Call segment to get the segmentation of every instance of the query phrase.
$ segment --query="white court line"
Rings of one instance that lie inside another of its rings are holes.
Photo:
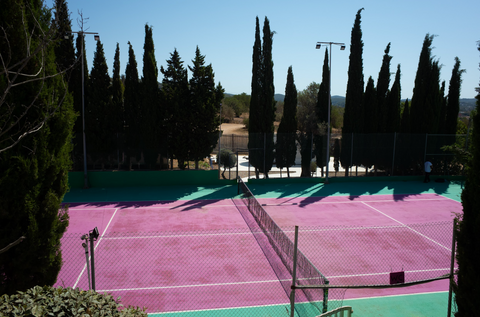
[[[439,243],[423,234],[417,231],[396,219],[390,216],[371,206],[366,203],[362,202],[363,204],[372,209],[376,211],[389,218],[405,227],[421,236],[434,243],[451,252],[451,249],[448,248]]]
[[[227,232],[223,233],[216,233],[194,234],[174,234],[166,235],[144,236],[138,236],[116,237],[105,237],[102,239],[107,240],[115,240],[138,239],[161,238],[174,238],[193,237],[197,237],[220,236],[225,236],[244,235],[252,236],[252,233],[250,230],[247,232],[248,231],[236,233]],[[259,230],[258,233],[263,233],[263,232]],[[254,234],[256,233],[258,232],[254,232]]]
[[[118,209],[119,208],[116,208],[113,214],[99,239],[97,242],[96,247],[95,245],[94,249],[95,251],[100,242],[103,236],[108,228],[116,213]],[[72,288],[75,289],[78,283],[86,268],[86,264],[85,264],[74,285]],[[92,257],[89,257],[89,261],[91,258]]]
[[[224,283],[202,284],[183,285],[163,286],[154,287],[136,288],[115,289],[105,290],[99,290],[96,292],[102,292],[123,291],[128,291],[147,290],[170,289],[186,288],[201,287],[221,286],[238,285],[255,284],[274,283],[278,283],[279,281],[277,278],[276,280],[260,281],[238,282]],[[282,280],[285,281],[292,281],[290,280]]]
[[[138,206],[122,207],[119,209],[123,210],[145,209],[179,209],[190,208],[193,206],[181,206],[176,205],[172,206],[152,206],[146,207]],[[97,209],[118,209],[120,208],[118,207],[103,207],[81,208],[69,207],[69,210],[82,211],[89,211]],[[191,209],[201,209],[204,207],[212,208],[221,207],[221,208],[228,207],[234,207],[236,206],[232,204],[228,205],[214,205],[210,206],[208,203],[207,205],[193,208]]]

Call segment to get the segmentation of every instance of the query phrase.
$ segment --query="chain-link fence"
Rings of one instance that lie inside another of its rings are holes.
[[[101,293],[107,292],[116,298],[120,296],[122,305],[146,307],[148,313],[164,313],[174,316],[176,312],[194,311],[196,316],[211,316],[213,310],[223,316],[289,316],[289,300],[258,245],[254,235],[248,228],[227,230],[183,232],[107,233],[95,240],[94,263],[95,289]],[[90,248],[86,256],[80,234],[65,234],[62,240],[62,253],[64,263],[55,286],[89,288],[86,260],[91,255]]]
[[[177,151],[170,146],[167,138],[157,142],[155,147],[140,140],[127,140],[125,135],[119,133],[113,137],[110,146],[91,145],[87,142],[87,170],[143,170],[176,169],[181,165],[188,169],[218,169],[219,151],[225,150],[235,155],[235,162],[230,164],[220,164],[219,178],[235,179],[237,177],[261,177],[267,172],[269,177],[325,177],[328,169],[328,177],[353,176],[395,176],[420,175],[424,173],[423,165],[426,160],[432,161],[434,168],[433,175],[463,175],[463,165],[452,152],[443,147],[447,146],[468,149],[468,135],[411,134],[399,133],[373,134],[332,134],[329,141],[326,135],[303,133],[293,134],[268,134],[222,135],[209,155],[195,163],[194,159],[189,159],[188,148],[184,154],[181,163],[173,153]],[[75,170],[83,170],[83,152],[78,149],[72,153]]]
[[[95,289],[101,293],[106,292],[121,299],[122,304],[147,308],[148,313],[168,313],[174,316],[175,312],[195,311],[195,316],[209,316],[214,311],[220,310],[223,316],[265,315],[270,316],[290,316],[289,296],[291,296],[293,257],[281,259],[272,247],[276,243],[268,235],[284,235],[289,238],[288,246],[293,248],[295,239],[294,228],[281,228],[268,234],[252,219],[247,219],[250,229],[183,232],[117,233],[104,234],[95,241],[94,262]],[[299,229],[298,240],[299,256],[296,279],[295,316],[317,316],[325,309],[331,310],[342,306],[345,291],[352,288],[384,288],[421,283],[448,278],[451,271],[452,241],[452,222],[440,222],[404,226],[366,227],[341,226],[333,227],[304,227]],[[65,234],[62,241],[63,266],[55,286],[89,288],[89,277],[86,263],[91,255],[87,244],[88,255],[82,245],[81,234]],[[319,284],[330,289],[300,289]],[[248,211],[242,215],[248,218]],[[310,261],[312,270],[308,269]]]

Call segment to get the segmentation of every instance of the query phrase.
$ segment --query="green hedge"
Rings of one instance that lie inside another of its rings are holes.
[[[110,295],[104,295],[91,291],[84,291],[79,289],[65,288],[55,288],[47,286],[42,287],[36,286],[24,292],[19,292],[14,295],[2,295],[0,298],[0,316],[70,316],[80,316],[84,317],[97,316],[132,317],[147,317],[147,313],[143,310],[137,308],[129,307],[121,309],[122,305]]]

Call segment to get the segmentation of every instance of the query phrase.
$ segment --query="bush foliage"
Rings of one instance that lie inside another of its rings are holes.
[[[24,292],[19,292],[13,295],[2,295],[0,298],[0,316],[93,316],[148,317],[144,310],[132,307],[127,307],[120,310],[123,305],[119,303],[119,299],[115,300],[111,295],[97,293],[93,291],[86,291],[78,289],[66,288],[55,288],[47,286],[42,287],[36,286]]]

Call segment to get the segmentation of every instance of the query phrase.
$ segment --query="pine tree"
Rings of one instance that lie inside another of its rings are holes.
[[[466,71],[460,69],[460,61],[458,57],[455,58],[455,63],[449,85],[448,99],[447,104],[445,123],[445,134],[457,134],[457,127],[459,108],[459,103],[461,87],[462,79],[461,80],[462,74]]]
[[[351,161],[351,133],[363,133],[363,120],[359,119],[364,117],[364,112],[362,103],[364,86],[363,67],[363,44],[361,26],[361,13],[362,9],[358,10],[351,34],[350,54],[349,61],[348,78],[345,105],[344,121],[342,131],[342,140],[341,161],[342,165],[345,169],[345,175],[348,176],[348,168],[356,163]]]
[[[152,27],[147,24],[145,26],[145,37],[143,61],[143,75],[141,83],[141,89],[142,93],[141,100],[142,131],[143,150],[145,162],[150,168],[155,168],[157,157],[159,153],[159,136],[163,127],[163,119],[164,115],[161,110],[160,99],[160,92],[158,82],[158,70],[155,55]]]
[[[111,116],[114,111],[112,108],[112,101],[110,85],[111,85],[111,80],[108,72],[108,68],[104,53],[103,44],[98,40],[94,56],[93,65],[89,82],[90,99],[85,108],[86,116],[85,128],[87,139],[87,154],[95,161],[100,160],[102,167],[111,160],[113,154],[116,149],[116,136],[117,128],[115,120],[111,120]]]
[[[280,124],[277,133],[276,156],[276,166],[281,169],[285,167],[287,168],[287,175],[290,177],[289,167],[294,165],[297,149],[295,138],[297,130],[297,92],[294,80],[292,66],[289,66],[287,74],[287,81],[285,90],[284,109]]]
[[[401,127],[400,129],[401,133],[410,133],[410,107],[408,98],[405,102],[403,110],[401,117]]]
[[[12,106],[12,113],[7,119],[1,111],[2,126],[12,124],[23,112],[24,116],[20,123],[21,127],[37,121],[55,108],[55,113],[44,121],[40,128],[27,134],[14,146],[7,149],[0,145],[0,189],[0,246],[5,246],[22,236],[26,236],[24,241],[0,255],[0,294],[13,294],[19,291],[23,291],[36,285],[52,285],[56,282],[57,276],[62,264],[62,257],[60,240],[68,225],[68,209],[61,206],[62,199],[68,188],[68,172],[71,167],[70,157],[72,130],[75,117],[71,96],[66,89],[67,84],[59,73],[55,63],[54,38],[48,38],[55,32],[49,11],[41,1],[4,0],[0,12],[0,27],[3,31],[0,40],[0,55],[3,61],[0,65],[0,93],[5,91],[13,73],[27,75],[29,82],[21,79],[16,87],[12,87],[6,99],[2,100],[0,106]],[[26,113],[24,105],[32,105]],[[8,139],[15,136],[11,134],[3,137]],[[10,133],[16,128],[11,126]],[[5,72],[5,66],[10,72]]]
[[[192,122],[192,113],[190,110],[189,99],[184,97],[189,95],[188,84],[187,71],[184,67],[178,51],[176,49],[170,54],[170,58],[167,62],[167,69],[161,67],[161,71],[164,76],[162,83],[162,93],[166,107],[165,111],[166,115],[166,125],[168,133],[168,140],[169,152],[172,158],[178,159],[178,167],[182,170],[186,168],[186,163],[191,155],[188,143],[191,132],[190,126]]]
[[[454,286],[455,298],[457,306],[457,312],[455,316],[459,317],[474,316],[478,316],[478,300],[480,297],[480,277],[477,272],[480,261],[480,236],[478,232],[480,221],[480,181],[480,87],[477,87],[476,110],[473,116],[473,131],[469,159],[466,165],[466,181],[461,196],[463,208],[463,214],[456,217],[456,229],[457,247],[456,258],[458,265],[457,276],[457,280]],[[480,52],[480,43],[477,48]]]
[[[128,168],[132,169],[132,163],[131,159],[134,158],[139,161],[140,157],[140,150],[139,146],[140,140],[142,119],[140,111],[139,77],[138,73],[137,64],[133,48],[130,42],[128,42],[129,48],[129,59],[126,67],[125,76],[124,104],[125,118],[124,126],[125,128],[125,144],[128,163]]]
[[[201,54],[197,45],[194,61],[192,59],[193,67],[189,66],[192,76],[189,82],[191,113],[192,117],[191,126],[191,135],[185,139],[185,146],[189,146],[191,153],[190,157],[195,161],[195,169],[198,169],[198,162],[209,155],[217,144],[218,138],[218,128],[220,123],[219,112],[224,91],[220,84],[215,88],[214,74],[213,69],[211,64],[205,66],[205,56]]]

